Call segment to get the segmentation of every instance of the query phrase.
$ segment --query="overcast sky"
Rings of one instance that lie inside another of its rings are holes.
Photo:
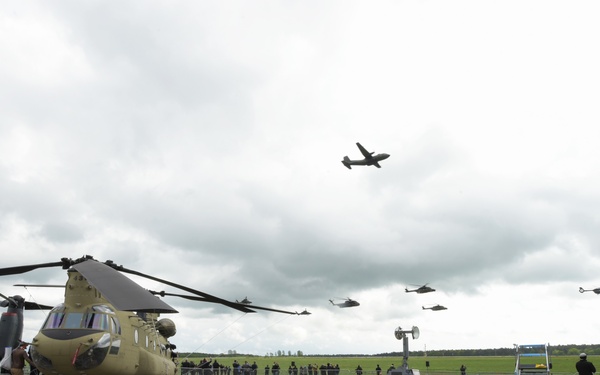
[[[292,316],[263,312],[247,315],[217,306],[164,298],[181,313],[171,316],[179,329],[172,341],[182,351],[262,353],[302,350],[305,354],[377,353],[403,350],[393,331],[418,326],[422,337],[409,343],[413,350],[512,347],[513,343],[598,344],[596,324],[600,295],[578,293],[578,287],[600,288],[600,176],[600,26],[598,1],[398,1],[120,1],[6,2],[0,11],[0,249],[3,267],[48,262],[88,254],[231,300],[247,297],[256,304],[295,311],[310,310],[311,316]],[[62,291],[13,287],[18,282],[65,283],[67,273],[58,269],[0,278],[0,292],[52,305],[62,302]],[[391,154],[381,167],[343,167],[341,158],[361,159],[356,142],[375,152]],[[31,340],[43,322],[44,312],[27,312],[24,339]],[[360,308],[340,309],[327,301],[347,297],[360,301]],[[404,293],[404,287],[427,283],[438,291],[427,294]],[[182,292],[147,280],[134,279],[147,289]],[[436,303],[449,308],[445,311],[422,310]]]

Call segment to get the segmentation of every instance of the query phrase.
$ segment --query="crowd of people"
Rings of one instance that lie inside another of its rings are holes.
[[[278,362],[273,362],[272,366],[267,365],[260,373],[256,361],[251,364],[247,361],[242,364],[235,360],[230,366],[219,363],[216,359],[204,358],[198,363],[184,359],[181,364],[181,371],[182,375],[273,375],[286,375],[285,369],[282,369]],[[339,375],[340,370],[339,365],[329,363],[320,365],[314,364],[309,364],[305,366],[297,366],[293,360],[287,370],[287,375]],[[359,365],[360,371],[356,374],[362,375],[362,370]]]
[[[221,364],[217,360],[203,358],[198,364],[186,359],[182,362],[181,375],[285,375],[340,375],[340,365],[329,363],[320,365],[314,364],[309,364],[305,366],[297,366],[293,360],[287,370],[287,374],[281,367],[278,362],[273,362],[272,366],[267,365],[260,374],[256,361],[251,364],[246,360],[242,365],[235,359],[231,366]],[[588,361],[586,353],[580,353],[580,359],[576,364],[578,375],[595,375],[596,369],[592,363]],[[363,369],[359,364],[355,370],[356,375],[363,375]],[[382,375],[382,369],[378,363],[375,369],[375,375]],[[466,375],[466,367],[463,363],[459,370],[461,375]],[[386,374],[396,369],[393,364],[387,370]]]

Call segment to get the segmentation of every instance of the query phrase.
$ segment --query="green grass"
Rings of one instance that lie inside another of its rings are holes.
[[[235,359],[242,364],[247,361],[251,364],[255,361],[259,367],[258,375],[265,375],[264,369],[266,365],[272,366],[273,362],[278,362],[282,368],[281,375],[287,375],[287,370],[293,360],[298,367],[307,365],[310,363],[319,365],[329,363],[338,364],[341,370],[340,375],[354,374],[354,370],[359,365],[364,369],[363,375],[372,375],[378,363],[381,367],[384,374],[392,363],[397,367],[402,364],[402,357],[314,357],[308,356],[298,357],[290,356],[274,357],[252,356],[239,356],[237,357],[214,357],[222,364],[230,366]],[[419,369],[422,375],[438,373],[453,373],[460,375],[459,369],[462,363],[467,367],[467,375],[487,373],[509,374],[514,372],[515,362],[514,356],[464,356],[426,357],[421,356],[417,357],[410,357],[408,361],[410,368]],[[578,356],[555,356],[550,359],[553,366],[551,373],[575,374],[575,363],[579,360]],[[197,363],[203,358],[191,357],[189,359]],[[430,366],[426,368],[426,361],[429,361]],[[593,355],[589,360],[594,363]]]

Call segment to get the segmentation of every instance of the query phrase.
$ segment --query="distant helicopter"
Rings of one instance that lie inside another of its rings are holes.
[[[446,310],[448,309],[444,306],[437,304],[437,305],[430,307],[426,307],[422,306],[422,309],[425,310],[429,309],[435,311]]]
[[[301,312],[297,314],[299,315],[309,315],[313,314],[311,313],[306,309]]]
[[[252,304],[252,301],[248,300],[248,298],[246,297],[240,301],[236,300],[235,302],[240,304],[244,304],[247,305]]]
[[[339,303],[333,303],[335,302],[331,299],[329,300],[331,304],[337,306],[341,308],[354,307],[358,306],[361,304],[357,301],[353,300],[349,298],[345,298],[347,299],[343,302]]]
[[[424,284],[424,285],[418,287],[418,288],[410,290],[407,288],[405,288],[405,292],[409,293],[410,292],[416,292],[417,294],[421,294],[426,293],[433,292],[436,290],[428,286],[428,284]]]
[[[198,301],[222,304],[245,313],[251,313],[258,309],[296,315],[300,313],[255,306],[249,307],[242,304],[228,301],[191,288],[125,268],[109,260],[102,264],[89,255],[75,260],[64,258],[59,262],[0,268],[0,276],[20,274],[41,268],[60,267],[67,271],[68,279],[65,286],[65,301],[52,309],[42,327],[31,343],[31,357],[37,368],[43,373],[69,375],[174,375],[177,371],[177,365],[174,360],[176,346],[168,341],[176,333],[176,327],[172,320],[159,317],[160,313],[177,313],[175,309],[154,295],[171,295]],[[121,273],[123,272],[150,279],[185,291],[194,295],[177,295],[164,292],[152,292],[144,289]],[[12,328],[23,331],[16,320]]]
[[[584,289],[581,286],[579,289],[580,294],[581,293],[587,292],[591,291],[595,293],[596,294],[600,294],[600,288],[597,288],[588,290]]]

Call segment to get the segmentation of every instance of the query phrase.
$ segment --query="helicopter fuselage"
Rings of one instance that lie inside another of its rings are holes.
[[[32,340],[31,358],[42,373],[69,375],[74,374],[105,375],[109,374],[128,375],[142,374],[147,375],[175,375],[177,367],[172,358],[172,346],[167,339],[175,333],[174,324],[168,319],[157,321],[158,313],[137,313],[117,310],[108,300],[77,271],[69,270],[69,278],[65,287],[65,302],[52,309],[40,331]]]

